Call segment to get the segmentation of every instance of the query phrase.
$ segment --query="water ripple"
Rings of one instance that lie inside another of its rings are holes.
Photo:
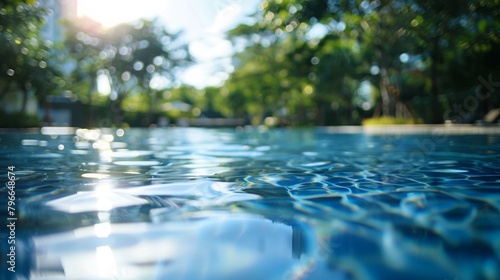
[[[500,278],[500,138],[495,135],[451,135],[443,142],[433,142],[432,135],[373,135],[350,133],[334,133],[327,129],[171,129],[88,129],[66,130],[60,136],[57,129],[48,134],[1,134],[0,164],[16,167],[16,200],[19,228],[17,233],[20,259],[26,260],[24,278],[50,278],[211,279],[495,279]],[[7,197],[7,188],[2,188],[2,197]]]

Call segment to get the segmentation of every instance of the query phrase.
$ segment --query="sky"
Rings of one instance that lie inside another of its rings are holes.
[[[182,77],[182,82],[201,88],[212,85],[219,85],[228,77],[228,73],[233,70],[231,63],[232,45],[224,36],[224,32],[239,24],[249,20],[248,15],[256,11],[260,0],[188,0],[181,1],[175,0],[78,0],[78,16],[87,16],[108,27],[125,22],[132,22],[142,18],[152,19],[156,18],[171,32],[184,30],[184,37],[189,43],[189,48],[197,63],[185,71]]]

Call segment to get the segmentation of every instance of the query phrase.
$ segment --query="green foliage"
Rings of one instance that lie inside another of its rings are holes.
[[[366,126],[377,125],[401,125],[406,124],[404,125],[413,124],[422,124],[424,120],[420,119],[411,119],[392,117],[382,117],[378,118],[372,118],[366,119],[362,121],[362,124]]]
[[[453,2],[445,1],[415,0],[363,1],[284,0],[280,1],[263,1],[255,16],[256,24],[239,26],[227,33],[236,44],[242,45],[241,40],[245,42],[246,49],[236,55],[236,69],[224,86],[227,104],[231,104],[224,111],[232,115],[248,115],[252,119],[257,117],[261,123],[265,116],[284,117],[288,119],[290,124],[306,123],[312,121],[317,124],[357,124],[363,116],[371,114],[381,122],[401,122],[406,119],[411,123],[415,119],[424,118],[425,122],[442,122],[444,113],[460,104],[478,88],[478,76],[486,77],[491,74],[498,79],[500,71],[495,62],[499,56],[500,5],[497,1],[463,0]],[[480,117],[491,108],[499,106],[500,101],[498,95],[491,95],[488,100],[482,100],[476,110],[470,113]],[[367,80],[379,90],[373,90],[370,98],[360,96],[359,87]],[[243,108],[235,104],[246,104]]]
[[[23,94],[21,112],[24,113],[26,106],[28,91],[33,91],[39,99],[43,99],[49,94],[56,92],[64,81],[61,77],[61,74],[53,60],[54,51],[54,44],[50,41],[46,40],[40,36],[40,31],[44,23],[46,11],[34,4],[37,1],[11,1],[0,4],[0,100],[4,98],[8,93],[13,92],[17,94]]]
[[[179,34],[171,34],[154,22],[143,20],[133,24],[123,24],[107,29],[84,22],[66,22],[67,31],[66,44],[70,56],[77,62],[77,66],[72,75],[71,88],[84,100],[90,104],[98,100],[98,79],[108,81],[109,91],[103,94],[109,95],[110,106],[114,108],[114,123],[118,125],[123,121],[124,109],[135,111],[143,111],[145,103],[152,114],[155,109],[155,99],[158,91],[171,87],[176,78],[175,74],[178,68],[188,65],[191,61],[187,46],[178,42]],[[122,107],[127,99],[127,108]]]
[[[20,112],[16,113],[7,113],[0,111],[0,128],[25,128],[40,127],[42,121],[36,116],[32,115],[28,115]]]
[[[500,1],[467,0],[449,1],[415,0],[353,1],[296,0],[262,1],[253,24],[238,26],[228,32],[228,38],[240,49],[233,57],[235,69],[223,86],[200,90],[189,86],[178,86],[175,81],[179,70],[192,62],[186,45],[180,42],[178,34],[170,34],[153,21],[140,21],[135,24],[124,24],[107,29],[87,20],[64,23],[67,31],[65,52],[40,36],[46,12],[33,1],[12,0],[0,5],[0,102],[8,92],[22,95],[24,112],[29,91],[33,91],[39,100],[45,100],[46,96],[68,88],[87,106],[108,107],[116,126],[131,121],[132,116],[151,121],[160,111],[172,119],[188,117],[229,117],[244,118],[255,124],[264,124],[266,119],[274,119],[285,125],[327,125],[360,124],[361,120],[373,117],[363,123],[387,123],[442,122],[443,117],[460,116],[461,120],[471,122],[483,116],[488,110],[500,106],[500,95],[495,94],[478,79],[498,81],[500,73],[497,63],[500,59]],[[489,96],[464,114],[464,102],[479,93]],[[70,77],[62,77],[57,65],[72,60],[75,64]],[[103,93],[102,82],[108,80],[109,90]]]

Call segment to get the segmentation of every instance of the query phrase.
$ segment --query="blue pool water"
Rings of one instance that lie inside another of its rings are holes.
[[[45,129],[40,133],[0,133],[0,177],[8,183],[8,166],[15,166],[15,216],[8,215],[8,188],[2,189],[1,219],[7,225],[15,217],[15,273],[10,272],[8,238],[12,231],[2,230],[2,274],[19,279],[439,279],[500,279],[500,134],[452,135],[438,133],[401,135],[391,134],[342,133],[326,129],[217,129],[171,128],[167,129],[131,129],[71,130]]]

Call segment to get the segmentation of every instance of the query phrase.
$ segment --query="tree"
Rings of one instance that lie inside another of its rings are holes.
[[[433,98],[433,122],[438,123],[442,121],[443,111],[439,106],[439,98],[442,92],[448,93],[448,102],[450,106],[462,103],[465,97],[472,94],[470,88],[478,83],[477,76],[495,73],[499,74],[498,67],[491,67],[488,57],[498,56],[500,39],[498,31],[500,27],[500,1],[489,1],[463,0],[451,2],[441,1],[441,2],[417,0],[413,3],[417,6],[412,24],[413,32],[418,39],[416,45],[423,54],[429,56],[430,66],[430,77],[432,86],[431,90]],[[479,118],[487,112],[477,114],[474,109],[470,114],[470,118]],[[490,101],[496,101],[498,107],[498,100],[493,97]]]
[[[2,58],[0,64],[0,101],[10,92],[19,92],[22,96],[22,100],[20,112],[25,113],[29,91],[33,91],[40,100],[45,100],[47,95],[56,91],[62,82],[61,74],[54,62],[52,58],[54,54],[51,50],[54,48],[54,44],[50,41],[44,39],[39,35],[44,23],[44,17],[47,11],[36,5],[36,1],[10,1],[9,3],[0,3],[0,57]]]
[[[73,23],[68,23],[68,29],[67,44],[70,55],[79,64],[74,73],[74,77],[77,82],[87,82],[88,99],[91,103],[93,93],[98,89],[98,81],[107,84],[109,88],[109,97],[115,125],[120,125],[124,118],[126,113],[123,109],[123,101],[128,97],[135,94],[145,94],[150,102],[150,110],[153,110],[153,104],[159,90],[172,86],[179,68],[188,64],[191,60],[187,47],[179,41],[179,34],[171,34],[153,21],[142,20],[134,24],[122,24],[108,29],[104,29],[94,24],[91,28]]]
[[[396,62],[403,49],[402,42],[409,44],[406,32],[400,28],[401,22],[405,20],[406,7],[403,1],[379,1],[375,2],[361,1],[302,1],[288,1],[264,2],[263,6],[265,15],[271,15],[275,18],[269,27],[279,30],[286,30],[307,42],[309,47],[314,50],[315,56],[323,69],[329,69],[331,74],[324,76],[325,72],[319,72],[323,79],[318,79],[321,84],[330,84],[330,92],[333,88],[340,89],[345,88],[353,94],[355,90],[346,88],[343,83],[353,79],[361,81],[370,74],[369,70],[371,65],[378,69],[380,94],[382,98],[381,112],[385,117],[394,113],[390,106],[396,103],[394,95],[398,86],[391,74],[400,72],[399,66]],[[319,101],[319,107],[325,108],[325,106]],[[342,71],[335,71],[330,69],[342,69]],[[322,60],[322,55],[327,56]],[[363,61],[358,59],[363,57]]]
[[[404,117],[416,117],[416,112],[410,110],[412,101],[419,103],[420,115],[429,116],[427,122],[442,123],[444,111],[456,101],[458,94],[451,94],[462,91],[469,95],[473,86],[477,85],[477,75],[499,72],[484,61],[472,59],[498,55],[498,34],[500,9],[499,1],[462,0],[454,2],[419,0],[383,0],[379,1],[357,0],[279,0],[275,1],[262,1],[260,11],[255,14],[256,23],[251,26],[235,28],[229,35],[239,37],[243,34],[249,41],[257,36],[264,36],[268,42],[274,42],[286,52],[289,62],[280,65],[292,66],[295,71],[288,76],[300,83],[310,78],[308,91],[312,92],[314,103],[308,109],[317,112],[316,123],[325,124],[330,107],[338,107],[339,102],[356,116],[357,105],[352,103],[358,93],[361,86],[367,82],[378,84],[380,101],[373,115]],[[293,40],[293,44],[285,46],[286,40]],[[458,71],[456,65],[461,65],[462,71]],[[358,122],[354,116],[350,123]],[[363,106],[363,111],[372,106]],[[428,104],[418,100],[429,100]],[[483,102],[484,108],[491,106]],[[490,102],[497,98],[491,97]],[[488,73],[482,73],[488,68]]]

